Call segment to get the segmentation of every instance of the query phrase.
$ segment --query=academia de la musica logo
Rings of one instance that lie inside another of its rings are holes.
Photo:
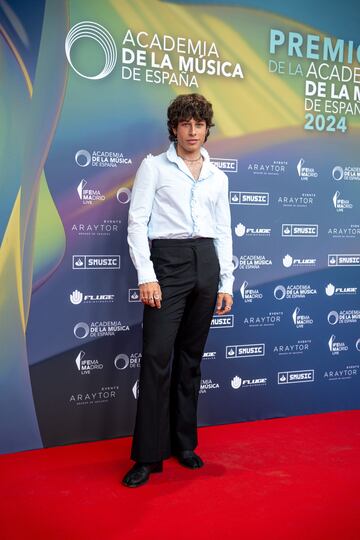
[[[352,166],[348,165],[344,166],[335,165],[332,170],[332,179],[338,182],[343,180],[346,181],[360,181],[360,166]]]
[[[98,23],[91,21],[83,21],[74,25],[67,34],[65,41],[65,53],[68,61],[73,70],[81,77],[93,80],[98,80],[107,77],[113,70],[116,64],[117,58],[117,50],[115,42],[113,38],[107,29]],[[74,66],[71,56],[71,50],[75,42],[84,38],[92,39],[97,42],[104,52],[104,63],[103,67],[99,73],[92,75],[88,75],[83,73]]]

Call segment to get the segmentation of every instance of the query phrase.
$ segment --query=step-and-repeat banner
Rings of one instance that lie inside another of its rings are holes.
[[[0,0],[0,168],[0,257],[0,452],[6,452],[131,434],[134,422],[141,360],[142,306],[126,239],[127,217],[134,174],[145,155],[162,153],[167,147],[166,110],[171,99],[181,93],[202,93],[213,103],[216,124],[206,145],[214,163],[229,176],[235,271],[234,309],[230,316],[214,316],[202,364],[199,425],[205,425],[358,408],[360,372],[360,158],[359,154],[360,52],[354,2],[286,4],[276,1],[200,2],[144,0],[39,0],[30,3],[17,0]]]

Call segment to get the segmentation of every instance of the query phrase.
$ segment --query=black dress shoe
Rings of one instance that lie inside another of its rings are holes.
[[[200,457],[194,451],[190,450],[184,450],[186,451],[181,451],[176,453],[176,456],[180,464],[188,468],[194,469],[199,468],[201,468],[204,464],[204,463]]]
[[[163,468],[163,463],[161,460],[160,462],[148,463],[136,463],[128,472],[124,477],[122,481],[123,485],[130,487],[138,487],[146,483],[149,478],[151,473],[162,472]]]

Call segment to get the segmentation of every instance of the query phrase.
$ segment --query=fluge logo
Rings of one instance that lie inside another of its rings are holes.
[[[331,296],[334,295],[335,291],[335,286],[332,284],[330,283],[326,286],[325,291],[327,296]]]
[[[76,289],[71,295],[70,293],[70,300],[72,303],[72,304],[76,305],[81,303],[83,299],[83,293],[82,293]]]
[[[292,259],[291,255],[287,254],[287,255],[283,257],[283,265],[287,268],[291,267],[293,262],[293,257]]]
[[[90,21],[83,21],[73,26],[68,33],[65,40],[65,52],[68,62],[76,73],[80,76],[87,79],[96,80],[104,78],[110,74],[116,65],[117,57],[117,50],[115,42],[108,30],[98,23]],[[71,57],[71,50],[75,42],[84,38],[89,38],[97,42],[103,50],[105,57],[105,63],[103,68],[97,75],[86,75],[80,72],[73,64]]]
[[[246,231],[246,227],[241,223],[238,223],[236,227],[235,228],[235,232],[236,236],[240,237],[244,236]]]
[[[233,389],[238,389],[240,388],[242,383],[242,379],[238,376],[234,376],[234,377],[231,381],[231,385]]]

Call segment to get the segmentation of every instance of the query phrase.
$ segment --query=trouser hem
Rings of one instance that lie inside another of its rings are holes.
[[[170,458],[173,454],[171,453],[161,454],[159,458],[149,458],[145,456],[136,456],[132,454],[131,455],[130,459],[136,462],[141,463],[156,463]]]

